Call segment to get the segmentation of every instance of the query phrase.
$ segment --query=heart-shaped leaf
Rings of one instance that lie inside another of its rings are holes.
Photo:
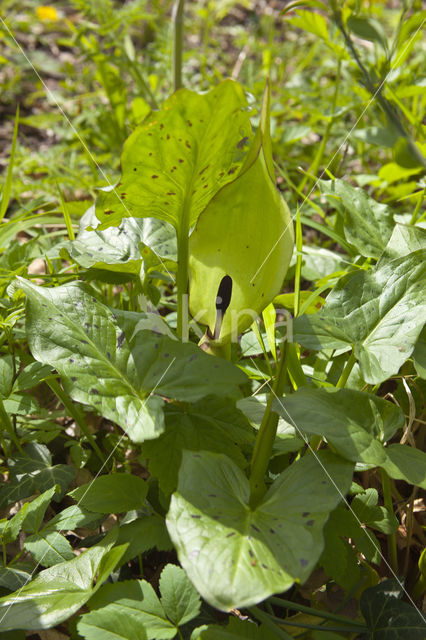
[[[418,250],[406,256],[389,261],[381,261],[376,268],[368,271],[360,270],[343,277],[329,295],[322,310],[314,315],[305,315],[296,319],[294,323],[295,340],[307,348],[316,349],[337,349],[353,344],[364,380],[372,384],[378,384],[397,372],[412,352],[425,321],[426,307],[424,292],[426,281],[426,250]]]
[[[313,569],[323,549],[323,527],[329,515],[349,488],[354,466],[329,452],[322,452],[317,456],[306,456],[286,469],[274,482],[261,502],[254,510],[249,507],[249,482],[240,469],[226,456],[207,452],[184,452],[179,477],[178,491],[173,494],[166,522],[171,537],[182,565],[199,592],[210,604],[222,610],[245,607],[264,599],[273,593],[286,590],[296,581],[305,581]]]
[[[191,226],[211,199],[227,182],[231,181],[241,165],[245,148],[251,136],[251,129],[246,100],[241,86],[234,81],[226,80],[207,93],[200,94],[184,89],[177,91],[165,102],[160,110],[152,113],[138,126],[125,143],[121,161],[122,177],[116,188],[103,191],[96,204],[96,215],[104,227],[118,224],[123,217],[155,217],[171,223],[176,229],[180,228],[182,216],[186,218],[185,227]]]

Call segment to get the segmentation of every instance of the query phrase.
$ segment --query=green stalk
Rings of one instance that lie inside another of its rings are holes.
[[[57,380],[53,378],[45,381],[66,409],[68,413],[74,420],[85,436],[102,464],[106,463],[106,459],[104,455],[89,430],[83,415],[81,411],[75,406],[59,384]]]
[[[18,450],[22,453],[22,448],[18,438],[16,435],[13,425],[7,412],[4,406],[3,399],[0,398],[0,422],[9,434],[10,440],[14,443]],[[5,450],[5,456],[7,453]]]
[[[385,470],[382,467],[380,470],[381,474],[382,486],[383,491],[384,505],[389,512],[389,513],[393,513],[393,507],[391,489],[391,482],[389,477]],[[387,535],[388,550],[389,556],[389,561],[393,571],[397,576],[399,573],[397,551],[396,536],[395,532]]]
[[[182,87],[182,69],[183,47],[183,20],[184,0],[176,0],[174,5],[172,14],[173,30],[173,87],[175,91]]]
[[[346,384],[350,374],[356,362],[356,358],[352,350],[350,357],[346,363],[341,375],[336,385],[337,388],[344,388]]]
[[[297,207],[296,226],[296,249],[297,253],[296,260],[295,276],[294,295],[294,316],[295,318],[299,315],[300,301],[301,270],[302,264],[302,259],[303,241],[302,230],[299,207]]]
[[[251,464],[250,487],[250,506],[253,510],[262,499],[266,491],[264,480],[270,459],[278,425],[278,414],[272,411],[272,403],[274,398],[282,395],[285,386],[287,358],[286,339],[284,338],[281,345],[281,352],[275,379],[271,390],[260,427],[256,439]]]
[[[267,600],[273,605],[292,610],[297,611],[321,618],[325,620],[329,620],[353,626],[366,627],[364,625],[344,616],[321,610],[316,609],[287,600],[272,596]]]
[[[189,332],[188,311],[188,297],[189,273],[188,269],[189,251],[190,196],[191,195],[187,195],[183,204],[182,214],[177,235],[178,266],[177,271],[177,335],[184,341],[188,341]],[[192,193],[192,184],[188,190],[188,194]]]

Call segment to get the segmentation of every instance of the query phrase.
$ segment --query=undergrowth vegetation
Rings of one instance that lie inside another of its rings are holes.
[[[423,490],[426,486],[424,442],[426,375],[426,254],[424,92],[422,31],[426,15],[419,3],[358,0],[289,2],[184,0],[74,0],[49,6],[5,0],[0,25],[0,121],[2,181],[0,203],[0,510],[0,638],[165,640],[304,639],[424,640],[426,626],[422,608],[426,579]]]

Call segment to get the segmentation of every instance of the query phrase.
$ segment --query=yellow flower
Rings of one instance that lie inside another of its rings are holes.
[[[55,8],[51,6],[38,6],[36,9],[36,14],[39,20],[44,21],[51,21],[55,22],[58,21],[58,15]]]

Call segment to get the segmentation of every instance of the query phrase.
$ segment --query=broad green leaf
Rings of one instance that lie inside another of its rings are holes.
[[[411,354],[424,323],[426,312],[426,300],[424,294],[426,279],[426,249],[384,263],[369,271],[361,270],[343,277],[329,295],[322,310],[316,314],[297,318],[294,323],[295,339],[307,348],[320,350],[325,348],[337,349],[354,344],[354,352],[359,362],[362,376],[367,383],[378,384],[398,372],[399,368]]]
[[[380,261],[406,256],[418,250],[426,249],[426,229],[417,226],[400,224],[396,224],[394,228],[391,236],[380,259]]]
[[[142,626],[133,616],[129,616],[127,612],[108,607],[106,607],[98,611],[94,611],[90,613],[84,614],[77,624],[77,629],[80,635],[87,640],[146,640],[147,636]]]
[[[183,567],[200,594],[211,605],[226,611],[259,602],[273,593],[286,590],[296,581],[306,580],[316,564],[324,546],[322,530],[331,510],[334,509],[351,484],[353,466],[329,452],[320,452],[319,457],[307,456],[293,464],[276,479],[259,505],[254,510],[249,507],[249,482],[240,469],[226,456],[205,452],[196,453],[184,452],[179,478],[178,491],[173,495],[166,521],[169,532]]]
[[[37,362],[32,362],[21,371],[18,376],[13,385],[13,391],[14,393],[30,389],[38,384],[51,375],[52,375],[52,368]]]
[[[319,435],[326,438],[339,454],[351,461],[380,465],[384,463],[387,457],[384,444],[400,428],[404,426],[404,417],[400,407],[379,397],[364,392],[347,389],[320,389],[302,388],[295,393],[285,397],[275,399],[273,403],[274,410],[303,433]]]
[[[175,565],[169,564],[163,570],[160,577],[159,585],[161,593],[161,603],[168,618],[172,622],[177,626],[183,625],[196,617],[199,613],[201,605],[201,600],[196,590],[186,575],[183,569]]]
[[[102,581],[99,576],[95,586],[94,581],[99,571],[102,559],[111,551],[114,543],[114,536],[110,533],[103,541],[72,560],[58,564],[42,571],[32,580],[23,586],[20,590],[0,599],[0,631],[4,631],[16,629],[16,621],[19,620],[19,628],[33,630],[51,628],[70,617],[84,605],[96,589],[100,586]]]
[[[22,528],[27,533],[33,533],[38,532],[42,524],[45,513],[53,496],[59,487],[53,486],[53,487],[44,492],[30,503],[27,508],[22,523]]]
[[[244,374],[229,362],[208,356],[192,343],[183,344],[166,336],[148,331],[136,331],[135,323],[129,323],[127,315],[117,313],[98,301],[87,286],[80,283],[72,283],[51,289],[36,286],[21,278],[18,282],[28,296],[27,317],[27,332],[30,347],[35,358],[56,368],[62,376],[65,390],[73,399],[91,406],[102,415],[120,425],[135,443],[157,437],[164,428],[162,409],[163,401],[159,395],[188,401],[196,400],[212,392],[228,394],[238,393],[237,386],[246,380]],[[131,326],[132,330],[128,336],[120,323]]]
[[[269,629],[264,625],[259,626],[250,619],[244,621],[237,618],[230,617],[226,627],[218,625],[209,625],[197,635],[195,636],[195,640],[241,640],[242,638],[248,640],[276,640],[277,636]],[[190,639],[193,640],[193,635]]]
[[[234,181],[222,188],[204,209],[189,240],[189,305],[191,313],[202,324],[207,326],[214,340],[224,343],[236,340],[238,335],[251,326],[257,316],[274,298],[280,291],[290,262],[294,238],[291,214],[280,192],[276,189],[269,128],[269,86],[263,97],[260,126],[244,164]],[[228,284],[225,296],[229,296],[229,302],[221,318],[217,308],[217,296],[223,297],[218,288],[227,280]]]
[[[168,551],[173,548],[165,524],[164,518],[157,515],[149,515],[140,517],[128,523],[122,524],[119,529],[118,535],[117,544],[129,544],[120,561],[120,566],[139,555],[145,553],[151,549],[155,548],[161,551]]]
[[[241,165],[245,147],[251,136],[251,128],[244,93],[240,85],[228,79],[206,93],[200,94],[184,89],[177,91],[165,102],[160,110],[151,114],[138,126],[125,143],[121,159],[122,177],[113,192],[110,188],[97,198],[96,215],[104,227],[118,224],[123,217],[154,217],[164,220],[179,229],[183,215],[187,216],[189,226],[193,225],[212,197],[226,184],[231,181]]]
[[[148,458],[150,474],[159,479],[160,486],[167,495],[176,489],[178,474],[182,456],[182,450],[186,449],[194,451],[205,450],[221,453],[226,453],[238,466],[245,468],[247,462],[241,451],[241,445],[246,444],[253,439],[251,428],[241,412],[237,409],[231,401],[213,396],[202,400],[191,406],[183,408],[177,406],[167,407],[165,414],[166,426],[164,433],[154,441],[146,442],[143,446],[142,452],[144,457]]]
[[[348,258],[341,254],[319,246],[311,245],[305,245],[302,251],[302,277],[307,280],[312,281],[319,280],[337,272],[345,271],[350,265]]]
[[[386,448],[387,459],[382,466],[391,478],[403,480],[409,483],[420,487],[426,490],[426,453],[422,450],[411,447],[407,445],[396,444],[392,444]]]
[[[36,562],[45,567],[49,567],[65,561],[73,559],[75,557],[71,546],[67,539],[57,531],[50,530],[46,529],[27,537],[24,542],[24,547],[33,557]]]
[[[147,246],[151,250],[164,261],[176,260],[176,237],[175,230],[169,225],[154,218],[146,218],[142,219],[130,218],[123,219],[118,227],[112,227],[100,231],[96,229],[96,219],[93,206],[83,217],[80,224],[80,231],[75,241],[69,243],[65,247],[72,259],[80,265],[86,268],[104,269],[114,271],[132,273],[138,275],[141,269],[143,253],[143,247]],[[92,230],[87,229],[88,226],[93,226]]]
[[[4,544],[8,544],[16,539],[21,529],[24,516],[29,506],[29,503],[25,503],[13,517],[9,519],[5,518],[0,521],[0,539]]]
[[[357,585],[360,579],[360,569],[356,550],[352,548],[346,539],[356,536],[359,530],[359,525],[344,504],[340,504],[331,514],[324,528],[324,537],[325,545],[319,562],[324,569],[328,576],[334,580],[348,592]]]
[[[99,476],[92,481],[82,485],[70,492],[70,494],[78,504],[78,505],[84,509],[98,513],[119,513],[141,508],[144,506],[147,493],[147,483],[140,477],[126,473],[115,473],[109,475]]]
[[[144,580],[133,580],[104,585],[89,602],[89,607],[100,614],[106,610],[108,616],[116,613],[122,613],[133,619],[144,631],[149,640],[166,640],[175,636],[177,631],[175,625],[169,621],[162,605],[152,586]]]
[[[370,631],[370,638],[376,640],[424,640],[426,633],[426,624],[421,611],[400,600],[402,593],[402,586],[397,580],[389,579],[375,586],[367,589],[362,593],[360,600],[360,607]]]
[[[30,496],[37,491],[44,491],[56,485],[60,485],[61,491],[53,495],[53,500],[60,501],[74,477],[75,473],[72,467],[62,464],[52,465],[52,458],[48,448],[44,444],[30,443],[24,448],[23,453],[8,459],[9,471],[9,482],[0,487],[0,505],[9,504]]]
[[[377,202],[369,196],[363,189],[354,187],[342,180],[337,179],[332,181],[319,181],[321,189],[331,204],[337,208],[341,208],[344,218],[344,230],[347,241],[354,245],[362,256],[378,258],[384,249],[392,233],[394,225],[392,210],[386,205]]]

